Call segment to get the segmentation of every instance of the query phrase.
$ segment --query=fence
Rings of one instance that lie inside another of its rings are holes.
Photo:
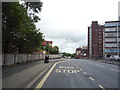
[[[41,60],[45,59],[45,55],[41,54],[2,54],[2,62],[1,66],[10,65],[19,63],[24,62],[30,61]],[[56,59],[62,57],[60,55],[56,55],[50,54],[49,57],[51,59]]]

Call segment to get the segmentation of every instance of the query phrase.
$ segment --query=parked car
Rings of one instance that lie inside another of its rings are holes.
[[[111,55],[110,58],[110,60],[120,60],[120,57],[117,55]]]

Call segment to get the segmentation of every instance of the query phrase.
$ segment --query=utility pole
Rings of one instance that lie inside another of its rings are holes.
[[[60,52],[61,58],[62,56],[62,39],[60,43],[61,44],[60,47],[61,51]]]

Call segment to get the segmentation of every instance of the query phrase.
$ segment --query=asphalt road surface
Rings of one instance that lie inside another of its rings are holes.
[[[106,90],[107,88],[116,89],[114,88],[118,89],[119,85],[118,80],[118,74],[120,71],[118,69],[119,66],[105,63],[103,63],[85,59],[67,59],[67,60],[60,62],[55,63],[53,66],[43,78],[39,81],[35,87],[36,88],[100,88],[104,90]]]

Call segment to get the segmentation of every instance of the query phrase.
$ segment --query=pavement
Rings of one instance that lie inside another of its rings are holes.
[[[36,86],[36,88],[54,88],[85,88],[98,89],[107,90],[105,89],[119,90],[118,79],[118,74],[120,71],[118,69],[119,66],[105,63],[97,62],[91,60],[79,59],[68,59],[70,60],[66,60],[63,62],[56,64],[53,69],[49,71],[46,75]]]
[[[107,59],[109,60],[106,59],[104,60],[96,60],[94,61],[99,61],[99,62],[111,64],[118,65],[120,66],[120,60],[111,60]]]
[[[15,67],[13,67],[3,68],[3,88],[41,88],[41,89],[63,88],[67,89],[68,88],[85,89],[83,88],[89,89],[91,88],[92,90],[95,89],[106,90],[110,89],[119,90],[119,80],[117,79],[120,79],[119,76],[120,70],[119,68],[120,66],[116,65],[99,62],[93,61],[95,60],[83,59],[58,59],[54,60],[51,60],[50,63],[45,63],[42,61],[33,62],[28,64],[19,65]]]
[[[27,63],[21,64],[16,66],[12,66],[4,67],[2,69],[2,87],[5,88],[30,88],[32,84],[36,82],[37,78],[39,78],[46,72],[48,71],[55,62],[61,61],[61,59],[53,59],[55,60],[50,60],[50,63],[44,63],[44,61],[38,61]]]

